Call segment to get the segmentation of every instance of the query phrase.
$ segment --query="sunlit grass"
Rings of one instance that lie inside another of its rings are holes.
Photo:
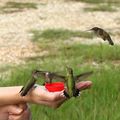
[[[29,3],[15,2],[7,2],[5,8],[17,8],[21,9],[28,8],[32,8],[36,9],[37,8],[35,3]]]
[[[35,41],[39,41],[40,39],[49,40],[57,40],[55,41],[60,40],[66,40],[71,38],[72,37],[77,37],[88,38],[92,38],[92,35],[90,33],[81,31],[73,31],[65,29],[47,29],[43,31],[35,30],[31,30],[31,33],[33,33],[33,39],[31,40]]]
[[[69,38],[73,35],[71,34],[66,34],[64,31],[63,34],[57,32],[57,36],[55,33],[57,31],[53,31],[53,30],[49,32],[51,33],[45,31],[41,32],[41,35],[37,30],[37,34],[35,30],[35,32],[33,32],[32,42],[33,40],[41,49],[46,50],[47,50],[49,54],[48,54],[43,57],[42,58],[47,58],[51,57],[61,59],[58,57],[64,58],[69,61],[69,58],[76,58],[75,61],[78,57],[80,60],[80,58],[84,60],[85,61],[89,60],[93,61],[93,60],[98,62],[100,61],[104,61],[109,60],[107,61],[119,60],[120,58],[119,51],[120,53],[120,47],[116,45],[112,46],[108,45],[110,44],[106,44],[90,45],[85,45],[78,43],[74,42],[74,39],[72,43],[70,43],[72,42],[68,39],[69,42],[66,44],[65,40],[67,39],[65,38]],[[60,39],[63,39],[61,40],[63,41],[59,40]],[[59,39],[58,39],[58,35],[59,37]],[[78,56],[77,58],[75,57]],[[91,38],[90,40],[92,40]],[[40,58],[41,60],[41,56]]]
[[[78,1],[89,3],[95,4],[104,3],[112,3],[110,4],[114,3],[112,4],[119,3],[120,3],[120,1],[118,0],[75,0]]]
[[[31,3],[27,2],[29,3],[25,2],[7,2],[5,5],[0,7],[1,14],[2,13],[9,13],[16,12],[26,9],[37,9],[37,5],[38,4],[34,3],[29,2]]]
[[[116,10],[117,9],[113,8],[113,6],[109,5],[104,4],[106,5],[99,5],[92,7],[88,7],[83,10],[91,12],[97,11],[108,12],[115,12]]]

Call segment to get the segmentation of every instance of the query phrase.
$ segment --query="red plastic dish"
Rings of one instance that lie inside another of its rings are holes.
[[[52,83],[45,83],[45,88],[50,92],[55,92],[64,90],[64,83],[62,82],[56,82]]]

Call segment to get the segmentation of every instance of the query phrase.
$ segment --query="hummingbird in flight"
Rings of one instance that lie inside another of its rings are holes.
[[[114,44],[110,36],[104,29],[98,27],[94,27],[89,30],[92,31],[97,35],[97,36],[101,38],[105,41],[107,40],[108,41],[110,45],[114,45]]]
[[[45,83],[52,83],[52,79],[56,79],[61,80],[62,78],[62,76],[58,75],[55,73],[50,72],[46,71],[34,70],[32,73],[31,79],[27,81],[27,82],[23,88],[22,86],[22,88],[19,93],[20,93],[21,96],[25,96],[34,86],[36,82],[39,77],[43,78],[45,81]]]

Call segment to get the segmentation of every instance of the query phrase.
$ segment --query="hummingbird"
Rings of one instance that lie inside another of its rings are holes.
[[[106,31],[101,28],[98,27],[94,27],[90,29],[92,31],[99,37],[103,39],[104,41],[107,40],[108,41],[110,45],[114,45],[114,44],[110,36]]]
[[[22,97],[23,96],[24,96],[29,92],[30,88],[31,90],[39,77],[43,78],[45,81],[45,83],[52,83],[52,80],[55,79],[65,83],[67,87],[67,91],[68,92],[64,91],[64,95],[69,98],[73,96],[75,97],[78,96],[79,92],[78,88],[77,90],[75,86],[76,82],[78,82],[88,77],[93,73],[92,71],[83,73],[75,76],[74,77],[72,68],[66,67],[67,72],[66,76],[60,75],[56,73],[47,71],[34,70],[32,73],[32,77],[20,91]]]
[[[36,72],[37,76],[43,78],[45,81],[45,83],[52,83],[53,78],[54,79],[58,80],[63,81],[64,77],[64,76],[56,74],[58,73],[46,71],[36,70]]]
[[[42,77],[45,81],[45,83],[52,83],[52,79],[58,78],[56,79],[61,80],[62,78],[62,76],[56,74],[51,72],[45,71],[35,70],[32,72],[32,76],[30,80],[28,80],[28,81],[24,87],[22,87],[22,88],[19,93],[20,93],[21,97],[22,96],[28,95],[26,94],[32,89],[36,82],[39,77]]]
[[[20,93],[21,96],[25,96],[28,92],[31,88],[32,89],[37,80],[37,76],[36,72],[38,71],[34,70],[32,73],[32,75],[31,79],[27,81],[26,85],[23,87],[22,88],[19,93]]]
[[[75,83],[75,79],[73,75],[73,71],[72,68],[67,67],[67,72],[66,79],[67,93],[65,91],[64,94],[67,95],[65,96],[69,98],[75,95],[76,93]]]
[[[65,96],[69,98],[75,96],[73,97],[77,97],[79,93],[79,89],[76,88],[76,82],[78,82],[85,78],[86,78],[93,73],[92,71],[84,73],[74,76],[73,69],[69,67],[67,67],[67,71],[66,80],[65,78],[67,89],[67,93],[66,91],[64,92]]]

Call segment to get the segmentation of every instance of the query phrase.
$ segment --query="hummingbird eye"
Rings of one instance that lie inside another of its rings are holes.
[[[51,74],[48,72],[46,72],[45,75],[47,77]]]

